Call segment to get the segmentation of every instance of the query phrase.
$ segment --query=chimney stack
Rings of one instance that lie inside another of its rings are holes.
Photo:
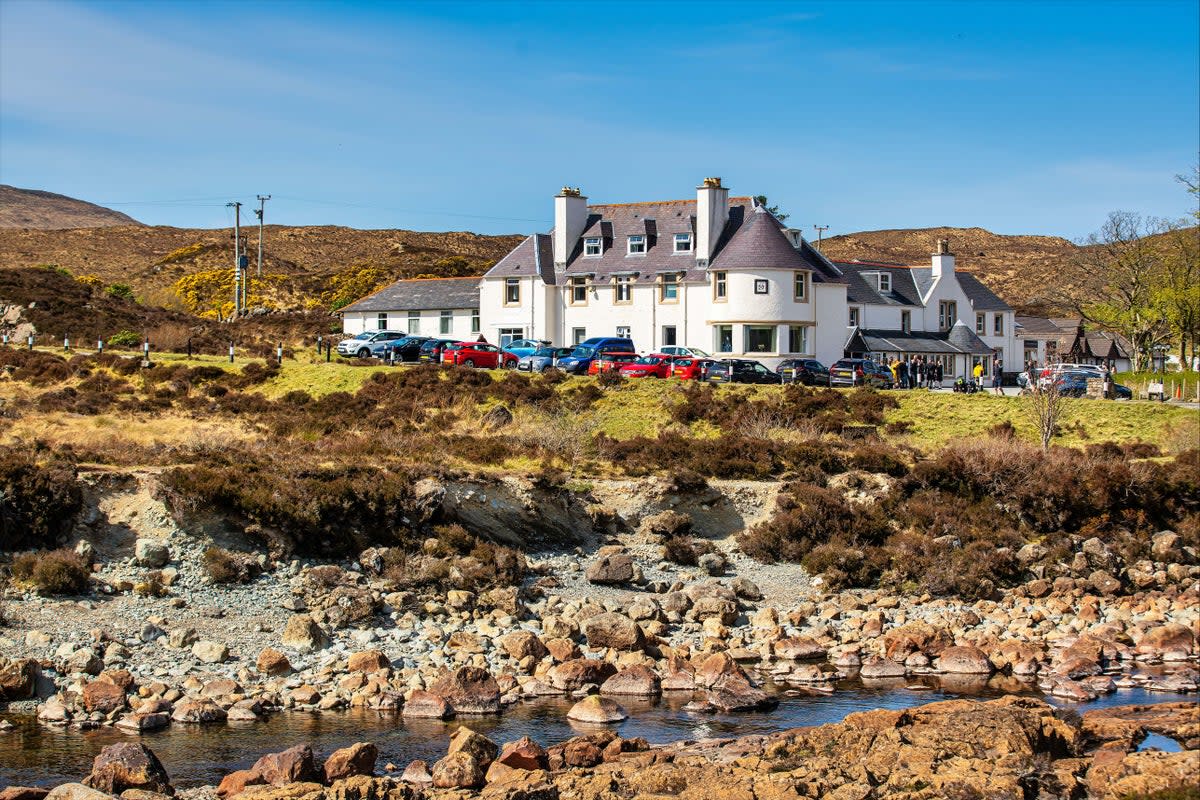
[[[563,270],[576,242],[585,229],[588,217],[587,198],[582,196],[579,187],[563,187],[555,199],[555,214],[553,234],[553,257],[556,270]]]
[[[728,219],[728,189],[723,187],[719,177],[708,177],[697,189],[695,258],[699,267],[707,267]]]
[[[937,247],[935,253],[932,254],[932,277],[937,280],[944,274],[954,274],[955,268],[955,256],[950,252],[948,239],[937,239]]]

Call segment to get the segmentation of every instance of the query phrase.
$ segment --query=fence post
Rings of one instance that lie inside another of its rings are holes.
[[[104,342],[102,338],[97,340],[97,354],[102,354],[103,350]]]
[[[63,346],[64,352],[70,352],[70,344],[69,337],[64,336],[63,342]]]
[[[276,351],[278,367],[282,367],[283,355],[283,348],[282,343],[279,343]]]
[[[326,357],[326,363],[330,362],[331,358],[332,343],[327,341],[326,345],[326,349],[325,353]]]
[[[34,346],[34,336],[31,334],[27,336],[27,349],[32,351]]]
[[[234,351],[235,353],[234,343],[231,341],[228,348],[228,353],[229,363],[234,363]]]
[[[192,339],[190,336],[187,341],[187,356],[189,360],[193,357],[193,350]]]

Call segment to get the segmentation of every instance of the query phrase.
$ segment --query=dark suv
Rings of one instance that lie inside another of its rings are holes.
[[[418,360],[422,362],[429,362],[441,365],[445,349],[450,345],[459,343],[459,340],[451,339],[437,339],[429,338],[421,344],[419,353]]]
[[[779,374],[785,383],[800,383],[804,385],[829,385],[830,379],[829,369],[820,362],[814,359],[786,359],[777,366],[775,372]]]
[[[838,360],[829,370],[829,386],[869,386],[877,388],[893,388],[893,375],[889,368],[870,359],[854,358],[847,358]]]
[[[394,361],[399,362],[417,362],[420,349],[424,342],[430,338],[426,336],[407,336],[395,342],[390,346],[389,350]]]
[[[778,384],[782,382],[782,378],[777,374],[771,371],[758,361],[746,359],[729,359],[715,363],[708,368],[705,379],[712,383],[740,383],[763,384]]]
[[[636,352],[631,339],[614,337],[596,337],[585,341],[576,346],[570,355],[559,360],[557,367],[561,370],[574,374],[587,374],[592,361],[597,355],[608,352]]]

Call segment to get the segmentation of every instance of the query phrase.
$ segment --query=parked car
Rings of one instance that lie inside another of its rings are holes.
[[[710,358],[710,354],[698,348],[683,346],[664,346],[659,348],[658,352],[667,355],[687,357],[691,357]]]
[[[394,331],[379,330],[363,332],[351,338],[340,341],[336,349],[340,356],[347,357],[367,358],[372,357],[383,357],[391,343],[409,335],[407,333]]]
[[[620,374],[625,377],[635,378],[642,377],[652,377],[665,378],[670,376],[674,357],[660,353],[650,354],[651,355],[642,356],[631,362],[623,364],[619,369]]]
[[[779,374],[785,383],[800,383],[806,385],[822,385],[829,386],[830,369],[815,359],[786,359],[777,366],[775,372]]]
[[[526,339],[519,339],[511,342],[501,348],[506,352],[517,357],[519,359],[532,354],[539,349],[550,345],[550,342],[546,340]]]
[[[888,367],[872,360],[859,358],[845,358],[836,362],[829,370],[829,386],[870,386],[878,388],[892,388],[894,381],[894,376]]]
[[[1089,380],[1097,380],[1097,375],[1087,370],[1067,370],[1059,373],[1055,379],[1055,384],[1059,393],[1066,396],[1075,397],[1082,397],[1086,396]],[[1114,399],[1132,400],[1132,389],[1114,382],[1112,386]]]
[[[442,363],[443,356],[445,351],[448,346],[460,343],[456,340],[452,339],[439,339],[427,338],[421,345],[419,352],[418,360],[423,362]]]
[[[490,368],[506,368],[516,365],[517,359],[493,344],[475,342],[458,342],[446,346],[443,353],[443,363],[469,367]]]
[[[705,380],[714,383],[742,383],[765,384],[778,384],[782,382],[781,376],[770,370],[758,361],[746,359],[730,359],[725,361],[714,363],[708,370]]]
[[[602,372],[619,371],[622,366],[632,363],[640,357],[634,352],[604,352],[599,354],[590,361],[587,371],[587,375],[597,375]]]
[[[1086,373],[1093,378],[1104,378],[1104,368],[1098,365],[1086,364],[1060,363],[1044,367],[1040,372],[1037,383],[1039,387],[1044,388],[1060,376],[1069,372]]]
[[[592,360],[600,353],[611,352],[637,352],[630,338],[606,337],[596,337],[587,340],[576,346],[570,355],[559,361],[558,368],[572,374],[587,374]]]
[[[418,361],[422,346],[431,337],[423,336],[406,336],[403,338],[392,342],[388,348],[388,352],[396,362],[413,362]]]
[[[555,348],[546,346],[538,349],[531,354],[522,357],[518,360],[516,368],[520,371],[535,372],[542,372],[547,368],[556,366],[558,361],[572,353],[573,348]]]
[[[716,362],[709,358],[685,357],[674,358],[671,369],[671,376],[683,380],[702,380],[707,366]]]

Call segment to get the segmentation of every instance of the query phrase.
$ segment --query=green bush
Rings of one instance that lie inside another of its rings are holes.
[[[115,283],[108,286],[105,291],[108,295],[123,299],[134,300],[134,290],[129,284],[119,283]]]
[[[88,587],[90,572],[87,565],[80,556],[71,550],[63,548],[58,550],[25,553],[15,556],[11,565],[12,576],[17,581],[34,585],[41,594],[48,595],[80,594]]]
[[[137,332],[128,330],[123,330],[109,336],[107,342],[108,346],[119,347],[136,348],[141,346],[144,340],[141,334]]]

